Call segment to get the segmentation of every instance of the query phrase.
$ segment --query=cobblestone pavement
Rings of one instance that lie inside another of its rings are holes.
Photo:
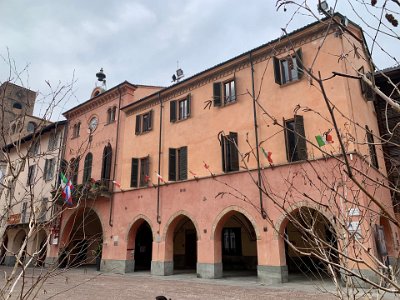
[[[117,299],[154,299],[159,295],[163,295],[173,300],[188,299],[205,299],[209,300],[234,299],[244,299],[248,300],[255,299],[305,299],[309,300],[318,299],[335,299],[331,294],[318,291],[317,285],[309,281],[295,282],[279,285],[267,286],[257,282],[256,277],[234,277],[223,279],[198,279],[195,274],[183,274],[163,277],[157,276],[152,276],[147,272],[140,272],[122,275],[114,274],[104,274],[91,269],[80,268],[67,271],[48,279],[38,295],[37,299],[80,299],[84,300]],[[26,277],[27,287],[40,272],[36,270],[30,269]],[[0,272],[10,272],[10,268],[0,266]],[[334,288],[331,283],[327,283],[326,288],[332,292]],[[0,282],[4,281],[3,275]],[[318,282],[320,288],[322,283]]]

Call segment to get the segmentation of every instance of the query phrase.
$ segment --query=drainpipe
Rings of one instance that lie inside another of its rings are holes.
[[[261,172],[260,168],[259,149],[258,127],[257,121],[256,106],[255,86],[254,79],[254,67],[252,58],[252,54],[250,51],[249,56],[251,67],[252,90],[253,106],[253,111],[254,127],[256,143],[256,157],[257,163],[258,181],[257,185],[259,192],[260,209],[262,218],[266,220],[267,216],[266,211],[264,210],[262,193],[261,184]]]
[[[158,99],[160,103],[160,121],[159,136],[159,140],[158,159],[158,174],[160,174],[161,162],[161,154],[162,130],[162,117],[163,107],[160,95],[160,92],[158,92]],[[160,224],[161,224],[160,208],[160,179],[158,176],[157,195],[157,223]]]
[[[112,180],[113,182],[115,179],[116,170],[117,162],[117,156],[118,150],[117,152],[118,146],[119,137],[120,121],[120,110],[122,98],[121,89],[120,91],[120,86],[118,86],[119,97],[118,106],[117,129],[116,136],[115,150],[114,161],[114,166]],[[112,184],[111,193],[110,206],[109,225],[111,227],[113,227],[113,218],[114,198],[114,184]],[[110,181],[109,184],[110,186]]]

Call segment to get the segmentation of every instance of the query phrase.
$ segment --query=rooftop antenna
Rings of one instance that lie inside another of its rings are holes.
[[[172,77],[172,82],[177,83],[184,77],[183,69],[179,68],[179,61],[177,61],[177,67],[176,74],[173,74]]]
[[[103,69],[102,67],[98,73],[96,73],[97,80],[100,82],[101,82],[101,86],[105,91],[106,89],[106,76],[103,71]],[[96,83],[96,88],[97,86],[97,81]]]

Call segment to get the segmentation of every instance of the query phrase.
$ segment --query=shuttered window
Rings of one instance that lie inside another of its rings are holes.
[[[89,152],[86,156],[85,158],[84,165],[83,179],[83,183],[84,183],[88,182],[91,178],[92,168],[93,157],[92,153]]]
[[[234,79],[224,82],[215,82],[213,85],[213,102],[214,106],[222,106],[236,101],[237,99],[236,86],[235,81],[235,77]]]
[[[45,160],[44,177],[45,181],[48,181],[53,179],[54,172],[55,166],[55,158],[51,158],[53,159],[47,159]]]
[[[307,160],[307,152],[305,134],[304,124],[304,120],[302,116],[296,115],[294,119],[285,121],[285,138],[287,153],[287,158],[289,162],[297,161],[302,160]]]
[[[148,185],[150,173],[150,160],[148,156],[147,157],[141,158],[132,158],[131,167],[131,187],[143,187]]]
[[[295,81],[302,78],[303,72],[303,65],[302,63],[303,59],[302,52],[301,48],[297,50],[295,55],[286,57],[281,59],[276,58],[278,57],[273,57],[274,72],[275,78],[275,82],[280,85],[290,82]]]
[[[374,143],[374,137],[372,131],[367,127],[369,126],[365,126],[366,130],[368,147],[369,148],[370,160],[371,164],[376,168],[378,168],[379,167],[378,162],[375,144]]]
[[[102,167],[101,180],[104,181],[107,186],[108,184],[110,179],[111,174],[112,156],[112,148],[110,144],[108,144],[103,150]]]
[[[175,100],[170,102],[170,122],[175,122],[178,120],[182,120],[186,119],[190,116],[191,108],[191,94],[187,95],[185,99],[179,100]]]
[[[172,148],[169,149],[169,171],[168,175],[169,177],[169,181],[175,181],[186,180],[187,178],[187,174],[188,170],[187,165],[187,147],[185,146],[186,147],[176,148],[178,149]]]
[[[138,115],[136,116],[135,133],[137,135],[141,134],[142,133],[150,131],[152,128],[152,115],[153,111],[151,109],[150,111],[144,114]]]
[[[29,185],[33,185],[35,182],[35,175],[36,165],[30,165],[28,171],[27,183],[28,187]]]
[[[375,98],[375,94],[373,90],[364,80],[360,78],[360,85],[361,91],[364,97],[369,101],[373,101]],[[372,76],[370,72],[366,73],[365,73],[364,68],[365,67],[361,67],[358,71],[359,71],[359,73],[366,74],[366,77],[371,81],[373,80]]]
[[[222,168],[224,172],[238,171],[239,170],[239,166],[238,143],[238,137],[237,133],[233,132],[230,132],[229,135],[221,135],[220,137],[220,141],[222,157]]]

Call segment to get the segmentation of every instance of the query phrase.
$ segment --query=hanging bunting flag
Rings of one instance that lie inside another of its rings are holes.
[[[315,137],[319,147],[325,146],[325,145],[329,144],[334,143],[333,139],[331,134],[327,133],[322,134],[324,135],[318,135]]]
[[[112,181],[115,186],[119,188],[121,188],[120,182],[119,184],[118,182],[114,180]]]
[[[272,152],[268,151],[266,151],[262,146],[261,148],[264,155],[267,159],[270,164],[274,163],[273,162],[272,157]]]
[[[165,182],[162,176],[156,172],[158,178],[161,182],[165,183]]]
[[[70,180],[62,173],[60,174],[61,180],[62,192],[62,196],[66,204],[71,205],[73,204],[72,197],[71,193],[72,193],[73,186]]]

